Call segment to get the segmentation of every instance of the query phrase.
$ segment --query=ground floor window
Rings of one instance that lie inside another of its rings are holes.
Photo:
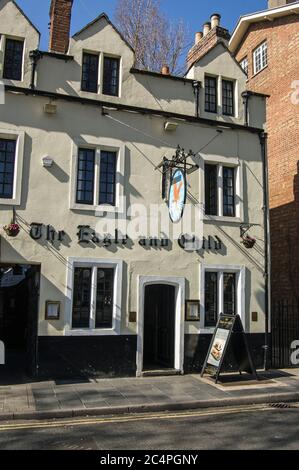
[[[114,268],[101,268],[75,267],[74,274],[73,302],[72,323],[73,328],[112,328],[113,312]],[[92,299],[95,299],[95,314],[93,317]]]
[[[212,327],[216,326],[218,318],[220,314],[234,315],[239,313],[239,306],[243,295],[241,277],[242,279],[243,269],[241,268],[234,268],[230,271],[229,267],[226,269],[214,268],[205,268],[203,281],[204,307],[204,327]]]

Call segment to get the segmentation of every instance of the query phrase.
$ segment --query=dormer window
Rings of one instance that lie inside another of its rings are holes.
[[[119,96],[119,80],[120,62],[119,58],[108,57],[106,56],[104,57],[103,74],[103,94],[113,96]]]
[[[22,79],[23,63],[23,59],[24,41],[6,38],[5,43],[4,64],[3,71],[3,78],[5,79],[21,81]]]
[[[206,76],[205,79],[205,110],[206,112],[217,113],[217,79],[216,77]]]
[[[230,80],[228,80],[222,79],[222,110],[223,114],[229,116],[233,116],[234,114],[234,82]]]
[[[82,91],[85,91],[93,93],[98,93],[98,88],[99,66],[99,55],[90,53],[83,53],[82,70],[82,78],[81,87]]]

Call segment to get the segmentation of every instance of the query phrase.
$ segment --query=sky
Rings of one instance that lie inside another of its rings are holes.
[[[204,22],[208,21],[212,13],[220,13],[222,16],[221,25],[232,31],[240,15],[262,10],[267,8],[267,0],[161,0],[162,9],[170,19],[183,19],[187,25],[190,39],[193,40],[195,32],[201,30]],[[72,34],[79,30],[102,12],[106,12],[113,22],[114,9],[118,0],[74,0],[73,14],[72,19]],[[16,0],[19,5],[42,34],[40,48],[47,51],[48,41],[49,10],[50,0]]]

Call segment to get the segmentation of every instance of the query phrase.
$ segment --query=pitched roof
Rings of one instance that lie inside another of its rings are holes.
[[[134,52],[134,50],[127,40],[124,37],[111,21],[107,14],[103,12],[94,19],[73,35],[73,39],[74,38],[78,36],[83,32],[90,27],[95,24],[102,19],[105,19],[112,27],[129,48]]]
[[[299,14],[299,0],[290,4],[283,6],[271,9],[265,10],[251,14],[245,15],[240,17],[238,22],[232,34],[231,38],[229,42],[229,48],[233,54],[235,53],[247,30],[250,25],[254,23],[261,22],[267,20],[272,21],[276,19],[281,17],[286,16],[293,14]]]

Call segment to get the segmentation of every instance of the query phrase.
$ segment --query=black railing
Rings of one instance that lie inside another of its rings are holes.
[[[281,301],[272,303],[271,328],[272,346],[272,368],[295,367],[299,367],[292,359],[292,353],[294,353],[294,349],[292,348],[292,344],[295,340],[299,341],[299,304],[287,301]]]

